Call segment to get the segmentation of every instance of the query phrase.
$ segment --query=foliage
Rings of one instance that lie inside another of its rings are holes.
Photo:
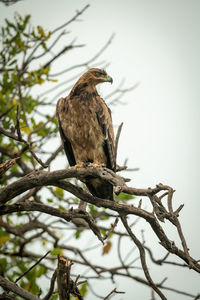
[[[22,139],[26,139],[37,154],[42,144],[38,139],[45,139],[48,135],[52,136],[56,131],[56,122],[55,118],[50,117],[48,113],[43,114],[41,118],[37,113],[45,104],[34,92],[34,87],[43,85],[48,82],[53,80],[49,78],[50,66],[40,65],[36,63],[38,59],[46,54],[47,44],[51,36],[51,32],[45,33],[41,26],[34,27],[30,25],[30,15],[23,17],[16,13],[13,21],[6,20],[6,26],[1,28],[0,36],[1,40],[2,48],[0,55],[1,72],[2,76],[0,86],[0,101],[1,121],[4,129],[10,129],[14,133],[18,127],[20,128]],[[31,163],[32,158],[23,142],[17,142],[1,134],[1,145],[7,150],[0,160],[4,161],[8,151],[12,153],[14,157],[23,153],[23,158],[27,163]],[[19,172],[19,166],[15,165],[10,171],[10,177],[13,172]],[[37,50],[41,51],[39,55],[35,55]],[[18,115],[16,115],[17,107],[19,107]],[[4,185],[8,182],[4,180]],[[33,60],[35,62],[32,67]]]

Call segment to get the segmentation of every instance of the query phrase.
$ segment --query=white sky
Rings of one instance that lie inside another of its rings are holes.
[[[55,1],[51,0],[24,0],[17,4],[9,7],[0,4],[0,24],[5,17],[11,18],[16,10],[21,14],[32,14],[32,24],[41,25],[49,31],[74,16],[75,10],[83,8],[88,2],[92,6],[81,16],[82,22],[73,23],[69,28],[72,33],[69,38],[78,37],[77,42],[87,44],[86,49],[74,50],[73,55],[73,61],[69,60],[67,54],[64,60],[67,66],[88,59],[106,42],[112,33],[116,33],[114,41],[102,57],[111,63],[107,70],[114,79],[113,90],[122,79],[126,78],[126,87],[140,81],[139,88],[125,96],[127,105],[116,107],[113,112],[113,118],[115,125],[124,122],[119,149],[119,163],[128,157],[128,167],[139,167],[140,171],[132,175],[132,185],[136,187],[149,187],[161,182],[172,186],[176,191],[174,198],[174,205],[185,204],[180,218],[191,252],[197,259],[200,251],[198,218],[200,206],[199,191],[200,178],[199,174],[200,170],[199,156],[200,152],[199,130],[200,120],[199,116],[200,58],[200,0],[194,0],[131,0],[111,0],[91,1],[80,0],[72,1],[59,0]],[[187,281],[189,291],[197,281],[190,275],[181,279]],[[100,87],[102,95],[108,94],[111,89],[110,85]],[[134,289],[138,289],[138,295],[142,296],[142,286],[134,284]],[[176,296],[177,300],[184,298]],[[118,299],[132,299],[122,297]]]

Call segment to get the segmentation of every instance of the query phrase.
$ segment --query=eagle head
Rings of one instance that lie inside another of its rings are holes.
[[[83,76],[82,76],[84,80],[85,80],[91,84],[96,86],[97,84],[105,82],[110,82],[111,84],[113,83],[113,79],[107,74],[105,70],[103,70],[96,68],[91,68],[93,69],[89,69],[85,74],[84,72]]]

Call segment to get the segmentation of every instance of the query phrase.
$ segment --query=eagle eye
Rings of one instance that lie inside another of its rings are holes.
[[[102,72],[96,71],[94,73],[96,77],[100,77],[106,75]]]

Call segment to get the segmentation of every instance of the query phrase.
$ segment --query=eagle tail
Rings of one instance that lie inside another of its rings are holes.
[[[91,179],[87,179],[85,183],[88,189],[93,196],[104,199],[108,199],[114,201],[113,194],[113,185],[110,183],[106,181],[98,179],[99,178],[89,178]]]

